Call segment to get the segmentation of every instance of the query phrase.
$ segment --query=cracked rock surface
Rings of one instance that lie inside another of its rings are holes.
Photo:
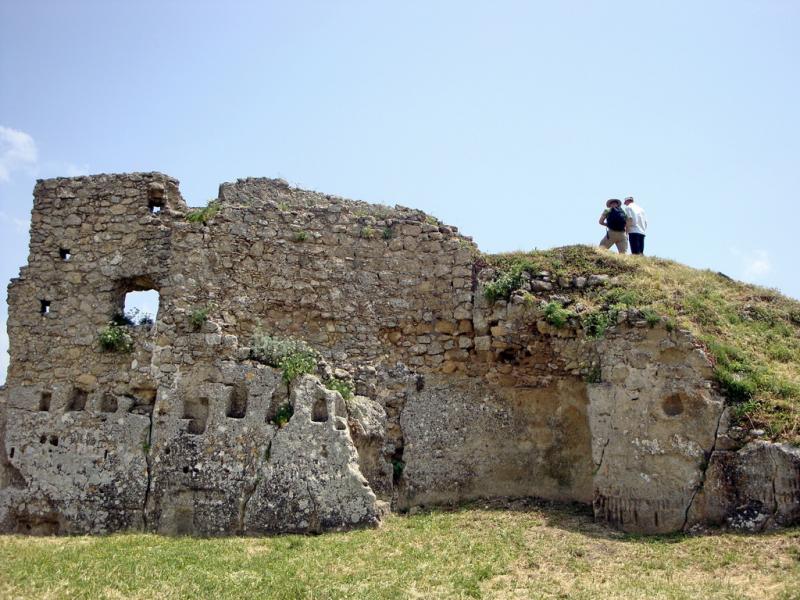
[[[498,272],[483,261],[470,237],[416,209],[369,204],[293,187],[281,180],[252,177],[221,185],[215,211],[191,220],[176,179],[154,172],[39,180],[35,187],[28,263],[8,285],[10,361],[6,388],[0,388],[0,531],[32,533],[101,533],[132,529],[174,534],[223,535],[336,530],[377,524],[387,503],[400,510],[422,505],[526,496],[592,504],[597,519],[624,530],[657,533],[713,524],[756,530],[799,522],[798,449],[749,440],[728,427],[723,399],[714,383],[710,360],[690,333],[647,321],[634,309],[622,310],[597,341],[572,318],[559,326],[546,320],[542,308],[552,302],[581,308],[584,294],[594,295],[614,281],[606,274],[525,272],[519,289],[506,298],[487,299],[485,286]],[[289,387],[280,372],[254,361],[249,346],[257,332],[281,339],[300,338],[321,355],[316,375],[297,378]],[[149,290],[158,294],[158,313],[152,321],[118,325],[128,294]],[[100,343],[110,331],[122,336],[122,347],[110,348]],[[321,382],[357,393],[345,401]]]
[[[260,463],[254,492],[247,505],[244,520],[246,531],[269,531],[314,532],[378,524],[380,511],[377,499],[359,469],[358,456],[347,426],[345,405],[340,395],[324,388],[315,378],[304,376],[293,384],[290,399],[294,413],[288,424],[277,431],[271,442],[268,459]]]
[[[783,444],[775,444],[762,441],[752,441],[737,451],[715,451],[709,463],[703,488],[698,494],[688,514],[688,525],[724,525],[737,529],[754,532],[777,526],[788,526],[800,522],[800,449]]]
[[[175,388],[157,395],[151,429],[150,416],[123,411],[104,413],[90,409],[79,411],[41,411],[31,409],[40,395],[34,390],[17,390],[10,406],[0,405],[16,425],[3,442],[13,452],[0,463],[3,487],[0,491],[0,521],[6,530],[28,533],[104,533],[142,527],[162,533],[203,535],[310,532],[378,525],[382,507],[359,469],[358,454],[348,429],[344,402],[338,393],[325,389],[316,378],[307,375],[293,382],[290,395],[279,371],[257,365],[227,365],[226,375],[247,381],[248,412],[243,416],[228,416],[233,387],[222,383],[192,384],[179,381]],[[295,410],[288,423],[280,428],[269,420],[271,405],[289,403]],[[184,404],[199,398],[208,402],[205,422],[197,425]]]

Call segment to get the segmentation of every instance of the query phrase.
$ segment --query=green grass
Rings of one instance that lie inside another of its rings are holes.
[[[219,200],[213,199],[208,202],[207,207],[190,209],[186,214],[185,218],[188,222],[195,223],[201,223],[206,226],[220,210]]]
[[[652,257],[623,256],[587,246],[572,246],[543,251],[519,252],[480,257],[482,261],[498,270],[498,276],[484,288],[489,299],[507,298],[522,284],[524,272],[550,271],[552,278],[608,274],[617,281],[598,288],[571,291],[570,295],[590,309],[580,315],[587,336],[599,338],[615,323],[618,311],[630,308],[640,309],[643,320],[653,327],[663,320],[667,329],[686,328],[692,332],[713,356],[715,377],[734,409],[733,414],[741,425],[765,429],[771,438],[800,445],[800,303],[773,290],[738,282],[711,271],[693,269],[675,262]]]
[[[644,538],[615,533],[594,524],[585,511],[521,506],[514,510],[489,510],[477,506],[452,512],[440,511],[405,517],[391,515],[380,529],[314,536],[207,539],[136,534],[91,537],[32,538],[0,535],[0,598],[286,598],[569,598],[573,599],[622,598],[690,599],[695,598],[796,598],[800,576],[800,529],[754,536],[723,533],[706,536],[660,536]]]

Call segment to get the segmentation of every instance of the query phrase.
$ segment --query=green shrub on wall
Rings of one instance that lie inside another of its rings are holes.
[[[563,328],[566,324],[572,313],[564,308],[558,302],[549,302],[545,307],[544,316],[546,321],[551,325],[557,328]]]
[[[109,352],[131,352],[133,349],[133,339],[128,329],[128,325],[122,325],[110,320],[108,325],[100,332],[98,337],[102,350]]]
[[[329,389],[339,392],[344,400],[348,400],[353,397],[354,389],[352,384],[348,381],[334,377],[325,381],[325,386]]]
[[[190,312],[189,316],[189,320],[192,326],[195,330],[199,330],[208,320],[208,316],[212,306],[205,306],[194,309]]]
[[[206,207],[193,209],[188,212],[185,217],[188,222],[195,223],[202,223],[204,226],[208,224],[220,210],[220,203],[216,200],[210,200]]]
[[[300,375],[314,372],[316,368],[319,354],[304,341],[291,338],[276,338],[257,331],[253,338],[251,346],[251,355],[253,359],[281,370],[285,381],[289,383]]]

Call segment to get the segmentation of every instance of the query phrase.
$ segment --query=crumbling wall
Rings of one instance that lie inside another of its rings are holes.
[[[248,179],[220,186],[219,211],[206,222],[190,222],[176,181],[158,172],[39,181],[36,186],[29,263],[9,287],[10,366],[6,402],[0,393],[0,436],[0,527],[33,532],[98,532],[132,528],[211,535],[239,532],[315,531],[376,524],[387,501],[399,508],[485,497],[533,496],[594,504],[596,517],[632,531],[672,531],[705,519],[687,516],[697,500],[710,507],[702,488],[719,436],[726,435],[722,400],[711,383],[708,359],[687,333],[648,326],[633,312],[623,315],[601,343],[573,327],[555,328],[542,319],[541,301],[574,302],[585,289],[606,284],[604,275],[558,279],[545,272],[529,277],[522,295],[491,303],[482,294],[485,278],[472,240],[418,210],[362,203],[293,188],[280,180]],[[249,343],[255,331],[304,339],[356,383],[357,398],[346,402],[311,377],[286,384],[278,372],[250,360]],[[102,351],[97,336],[120,309],[126,291],[157,289],[161,300],[155,324],[129,327],[134,343],[131,353]],[[284,428],[274,421],[277,406],[292,404],[295,414]],[[207,311],[207,321],[191,318]]]

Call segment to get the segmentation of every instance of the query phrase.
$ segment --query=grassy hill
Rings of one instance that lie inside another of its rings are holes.
[[[587,246],[569,246],[544,251],[520,252],[483,256],[479,258],[498,272],[486,288],[489,298],[508,298],[523,284],[525,272],[549,271],[554,277],[596,274],[614,275],[614,282],[604,287],[581,290],[580,301],[585,307],[580,313],[567,310],[562,317],[586,330],[588,335],[600,337],[615,320],[617,311],[637,309],[648,322],[666,321],[666,326],[688,329],[704,344],[715,362],[714,372],[721,389],[731,405],[734,422],[749,429],[764,429],[768,438],[800,445],[800,302],[784,296],[777,291],[735,281],[720,273],[694,269],[675,262],[657,258],[622,255]]]

